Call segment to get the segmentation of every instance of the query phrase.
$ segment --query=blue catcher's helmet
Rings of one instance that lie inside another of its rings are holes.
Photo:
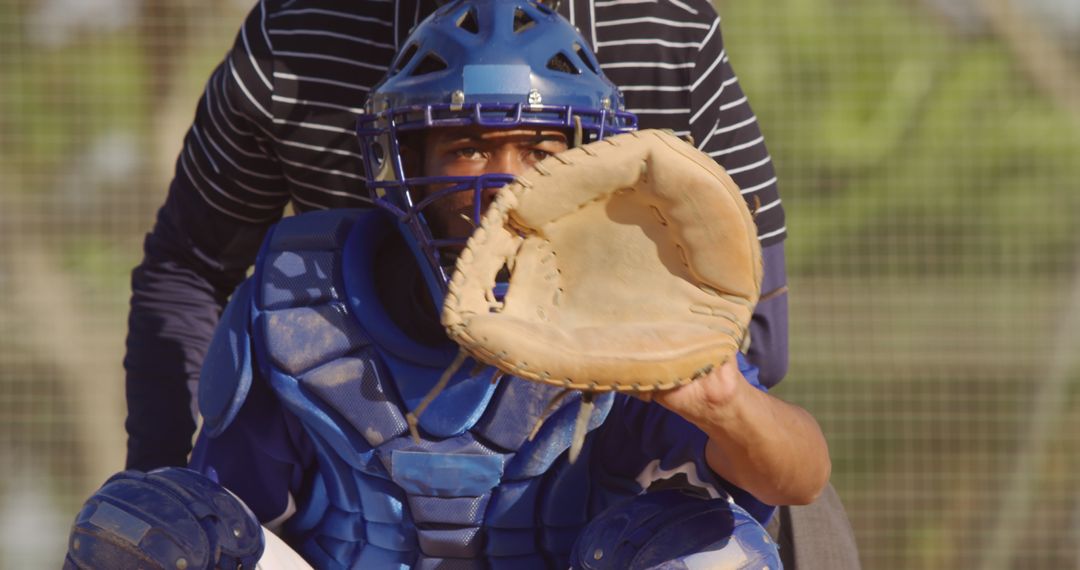
[[[405,237],[417,258],[437,306],[441,305],[448,278],[444,265],[449,262],[442,248],[463,246],[465,240],[433,236],[421,212],[433,202],[455,192],[474,192],[473,222],[479,224],[483,190],[501,187],[513,179],[509,174],[487,174],[475,177],[427,177],[404,171],[401,156],[401,135],[435,128],[477,126],[494,128],[530,127],[561,128],[574,133],[574,143],[581,144],[636,128],[636,117],[625,111],[621,93],[601,72],[598,61],[584,39],[569,22],[536,0],[455,0],[439,8],[412,32],[382,81],[371,92],[357,129],[361,144],[368,187],[375,192],[376,204],[392,213],[403,227]],[[422,199],[415,189],[435,184],[442,189]]]

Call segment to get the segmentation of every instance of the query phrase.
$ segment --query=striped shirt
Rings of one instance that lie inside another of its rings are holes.
[[[290,198],[298,211],[336,207],[360,207],[371,203],[361,183],[361,158],[352,127],[370,89],[379,81],[407,33],[427,11],[414,0],[315,0],[287,2],[264,0],[255,8],[241,30],[231,54],[211,77],[180,159],[180,176],[208,205],[241,222],[264,223],[276,220]],[[559,9],[592,42],[604,73],[624,91],[628,109],[639,116],[642,128],[669,128],[681,135],[691,135],[698,147],[727,168],[757,214],[761,240],[767,245],[783,239],[784,225],[774,171],[754,115],[732,69],[721,39],[720,20],[707,0],[563,0]]]
[[[433,0],[260,0],[244,21],[231,50],[209,79],[177,161],[176,174],[153,231],[146,237],[144,262],[134,271],[127,354],[128,466],[144,468],[184,463],[194,425],[186,404],[223,304],[250,266],[266,231],[290,201],[296,211],[372,205],[362,182],[362,161],[353,126],[371,88],[379,81],[412,27],[435,8]],[[605,74],[624,91],[627,108],[638,115],[641,128],[666,128],[692,137],[698,147],[726,167],[756,215],[760,241],[766,247],[766,264],[776,265],[782,278],[785,225],[774,169],[755,118],[724,50],[718,15],[708,0],[562,0],[559,10],[591,42]],[[771,386],[786,369],[786,298],[771,317],[759,310],[755,317],[758,328],[785,342],[781,350],[773,350],[770,340],[754,336],[756,346],[783,362],[779,376],[772,377],[760,361],[764,383]]]

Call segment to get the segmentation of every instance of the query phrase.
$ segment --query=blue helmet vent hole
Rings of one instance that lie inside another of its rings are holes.
[[[418,45],[414,43],[406,48],[398,59],[393,71],[394,73],[398,73],[407,66],[416,54],[418,50]]]
[[[536,22],[530,15],[520,8],[516,8],[514,13],[513,26],[513,33],[520,33],[534,26]]]
[[[475,9],[470,9],[459,18],[457,22],[457,27],[472,34],[479,34],[479,28]]]
[[[573,75],[577,75],[582,72],[576,67],[568,56],[561,52],[559,52],[552,57],[546,64],[547,69]]]
[[[433,53],[427,53],[424,57],[412,72],[410,76],[419,76],[437,72],[447,69],[448,65],[445,60]]]
[[[578,43],[574,43],[574,49],[576,54],[581,61],[587,66],[590,71],[595,74],[600,74],[589,57],[585,49]]]

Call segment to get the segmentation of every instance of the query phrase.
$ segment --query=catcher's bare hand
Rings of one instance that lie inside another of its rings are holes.
[[[743,377],[735,361],[731,359],[694,382],[674,389],[653,393],[652,400],[684,418],[710,436],[705,451],[708,465],[722,477],[770,504],[805,504],[813,501],[827,482],[831,471],[831,464],[825,439],[816,421],[806,410],[783,401],[755,388]]]
[[[730,360],[691,383],[669,390],[643,394],[641,398],[646,401],[654,401],[696,425],[708,423],[720,414],[724,414],[736,398],[742,385],[750,386],[739,370],[735,360]]]

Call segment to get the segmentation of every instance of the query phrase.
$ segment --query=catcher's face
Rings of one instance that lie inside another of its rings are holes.
[[[547,128],[527,128],[495,129],[476,127],[438,129],[429,132],[423,142],[422,163],[423,176],[477,176],[496,173],[518,175],[540,160],[568,149],[567,135],[560,130]],[[468,191],[455,193],[434,202],[423,213],[433,235],[439,238],[463,238],[469,236],[473,229],[472,217],[474,193]],[[482,197],[485,210],[497,191],[490,188]],[[422,190],[425,196],[443,187],[433,186]]]

